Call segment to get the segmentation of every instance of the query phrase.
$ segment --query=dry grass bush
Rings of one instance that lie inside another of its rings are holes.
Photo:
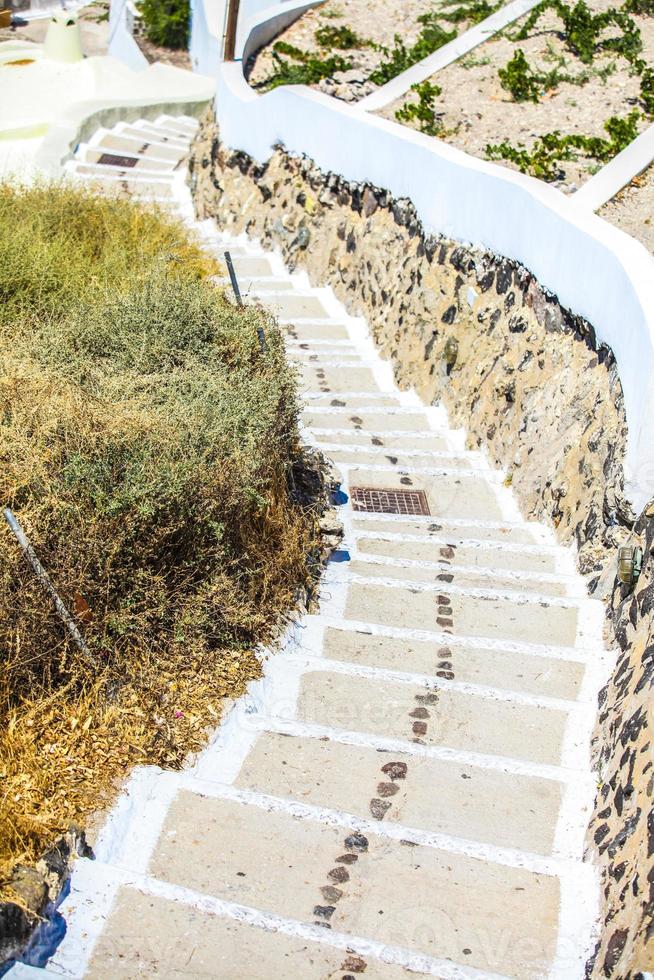
[[[215,268],[179,224],[124,201],[94,197],[63,185],[30,189],[0,188],[0,504],[13,508],[67,606],[82,610],[80,626],[97,664],[83,661],[4,523],[0,530],[0,880],[6,884],[15,862],[31,862],[54,838],[103,802],[125,770],[135,762],[179,766],[187,752],[201,746],[208,725],[219,719],[221,698],[240,694],[260,667],[252,649],[270,636],[309,574],[307,557],[315,542],[314,517],[290,498],[288,473],[298,454],[296,380],[285,360],[282,337],[272,320],[260,309],[237,310],[206,278]],[[260,351],[256,329],[266,329],[267,352]]]

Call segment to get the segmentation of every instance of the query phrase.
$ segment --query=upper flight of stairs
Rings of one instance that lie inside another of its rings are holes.
[[[342,474],[344,538],[323,578],[319,611],[295,624],[266,662],[265,675],[233,708],[206,750],[181,773],[138,769],[101,832],[94,861],[78,861],[63,911],[67,935],[44,971],[19,966],[13,973],[107,978],[182,977],[394,980],[419,974],[448,978],[582,978],[598,900],[594,868],[582,861],[584,833],[595,788],[588,751],[598,689],[609,666],[601,641],[602,606],[588,599],[570,551],[557,545],[549,529],[521,518],[510,490],[481,454],[465,450],[463,432],[450,429],[444,412],[396,389],[390,366],[379,359],[362,320],[350,318],[329,289],[315,288],[251,241],[219,234],[208,221],[193,226],[219,258],[230,249],[244,298],[263,302],[277,313],[302,380],[304,437],[332,459]],[[67,166],[76,179],[165,202],[193,223],[183,164],[195,122],[166,116],[100,131]],[[359,490],[413,491],[397,508],[428,511],[391,514],[354,509],[353,498]]]

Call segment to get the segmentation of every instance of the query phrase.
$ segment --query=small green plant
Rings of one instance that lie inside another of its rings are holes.
[[[352,29],[346,26],[341,26],[337,27],[329,25],[325,25],[316,30],[314,36],[316,41],[323,49],[327,50],[338,49],[342,50],[353,49],[359,49],[368,46],[369,42],[355,33]]]
[[[518,48],[515,54],[505,67],[499,69],[498,73],[502,87],[509,91],[515,102],[522,102],[531,101],[537,104],[541,90],[541,85],[536,74],[531,69],[522,49]]]
[[[403,123],[417,123],[420,132],[433,136],[440,136],[443,130],[442,121],[442,113],[436,113],[435,102],[442,92],[441,87],[427,81],[411,86],[411,91],[417,93],[419,102],[409,103],[403,106],[395,112],[396,119]]]
[[[647,67],[642,70],[640,89],[642,105],[649,116],[654,116],[654,69]]]
[[[552,181],[564,177],[560,162],[585,158],[592,159],[605,163],[631,143],[638,133],[638,123],[641,114],[638,110],[634,110],[624,118],[611,117],[603,124],[608,138],[586,136],[582,134],[561,135],[559,130],[542,136],[536,140],[532,148],[528,149],[522,144],[514,146],[507,142],[486,145],[486,154],[489,159],[513,162],[521,171],[546,181]]]
[[[547,72],[535,72],[529,64],[521,48],[503,69],[499,69],[498,73],[502,87],[508,91],[516,102],[530,101],[537,103],[541,94],[556,88],[563,82],[580,86],[585,84],[593,77],[599,77],[604,83],[615,70],[615,61],[603,67],[587,69],[578,74],[572,74],[560,70],[566,63],[564,58],[555,54],[550,48],[548,58],[557,62],[557,66]]]
[[[458,63],[461,67],[467,70],[477,67],[484,67],[490,65],[491,61],[489,57],[484,57],[478,58],[473,53],[460,59]]]
[[[562,0],[543,0],[532,10],[514,40],[525,40],[547,10],[553,11],[562,22],[562,36],[569,49],[585,64],[591,64],[596,54],[606,51],[612,51],[623,56],[629,63],[634,60],[642,48],[642,41],[638,27],[626,11],[613,8],[597,13],[592,12],[584,0],[578,0],[574,6],[569,6]],[[622,33],[617,36],[603,37],[609,27],[618,27]]]
[[[282,85],[304,84],[309,85],[319,82],[324,78],[331,77],[335,72],[348,70],[352,67],[351,62],[339,55],[332,55],[327,58],[322,58],[282,41],[278,41],[273,46],[272,54],[274,66],[274,72],[256,86],[267,90],[271,90]],[[284,55],[294,59],[295,64],[286,60],[280,56]]]
[[[487,18],[499,8],[500,3],[492,4],[485,0],[464,0],[453,10],[446,13],[440,13],[440,18],[450,23],[458,24],[465,23],[472,26]],[[452,6],[457,3],[457,0],[447,0],[441,5],[445,7]]]
[[[189,35],[190,11],[189,0],[142,0],[138,5],[138,10],[143,20],[147,39],[155,45],[172,49],[184,49],[188,47]]]
[[[627,0],[622,9],[626,13],[644,16],[654,16],[654,0]]]
[[[393,79],[413,65],[427,57],[457,36],[457,30],[447,31],[438,23],[434,14],[425,14],[418,18],[423,28],[415,44],[408,48],[398,33],[394,37],[394,45],[392,49],[380,47],[385,59],[370,76],[370,81],[378,85],[382,85]]]

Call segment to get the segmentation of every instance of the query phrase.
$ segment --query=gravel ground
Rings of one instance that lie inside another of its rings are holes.
[[[650,252],[654,253],[654,164],[635,179],[599,210],[598,214],[641,242]]]
[[[485,146],[506,140],[515,146],[520,143],[531,148],[538,136],[557,130],[564,134],[606,135],[602,124],[613,115],[624,116],[638,106],[639,78],[631,75],[624,59],[616,56],[597,56],[591,66],[586,66],[567,49],[556,33],[560,22],[548,12],[541,19],[532,36],[521,42],[511,41],[507,35],[517,33],[519,22],[485,42],[468,55],[437,73],[431,80],[442,88],[442,93],[437,102],[437,111],[442,111],[443,139],[473,155],[486,158]],[[590,69],[592,77],[583,85],[565,83],[543,96],[539,103],[515,103],[500,84],[498,72],[512,57],[521,47],[533,69],[546,72],[558,67],[560,58],[564,59],[558,70],[576,76]],[[566,192],[572,192],[600,167],[594,160],[562,162],[563,177],[554,183]],[[634,17],[643,38],[642,58],[649,63],[654,63],[654,18]],[[392,119],[400,106],[417,98],[411,94],[381,110],[380,114]],[[596,72],[613,64],[616,68],[605,81]],[[588,4],[595,10],[611,7],[611,0]],[[638,125],[640,132],[652,122],[643,117]],[[498,161],[515,169],[514,164]]]
[[[422,14],[439,9],[452,10],[437,0],[368,0],[334,0],[307,12],[276,38],[296,46],[304,51],[318,53],[320,49],[315,40],[315,31],[322,26],[348,27],[361,37],[392,48],[394,35],[399,34],[407,47],[415,43],[422,28],[417,19]],[[355,101],[375,90],[377,86],[366,80],[383,59],[382,53],[366,48],[329,52],[341,55],[352,63],[352,69],[342,77],[342,73],[336,73],[333,81],[326,79],[315,87],[346,101]],[[273,72],[272,43],[258,52],[249,71],[249,79],[252,85],[258,85]],[[444,21],[442,27],[451,31],[455,26]],[[465,25],[459,25],[459,32],[465,29]]]

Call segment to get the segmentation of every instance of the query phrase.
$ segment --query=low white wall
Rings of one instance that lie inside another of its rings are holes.
[[[216,77],[223,51],[223,39],[227,4],[225,0],[191,0],[191,25],[189,51],[193,70],[207,76]]]
[[[524,264],[567,307],[586,318],[595,328],[599,339],[610,346],[616,357],[623,386],[629,433],[626,467],[627,491],[636,509],[643,506],[654,492],[654,259],[639,243],[542,182],[470,156],[446,144],[302,86],[282,87],[259,96],[245,83],[239,63],[221,65],[216,107],[223,142],[230,148],[244,151],[260,162],[266,162],[276,144],[283,144],[290,153],[307,155],[322,169],[355,181],[365,181],[389,190],[395,197],[411,199],[426,231],[483,247]]]
[[[648,167],[654,159],[654,125],[651,125],[599,171],[581,186],[574,196],[574,202],[592,210],[597,210],[612,198],[636,176]]]
[[[279,33],[292,23],[305,11],[325,1],[323,0],[287,0],[270,5],[263,7],[261,0],[251,0],[240,13],[235,54],[245,62],[259,48],[266,44]]]
[[[148,66],[147,60],[134,40],[130,27],[130,19],[131,13],[128,0],[111,0],[109,14],[109,43],[108,54],[127,65],[131,69],[137,71]]]

